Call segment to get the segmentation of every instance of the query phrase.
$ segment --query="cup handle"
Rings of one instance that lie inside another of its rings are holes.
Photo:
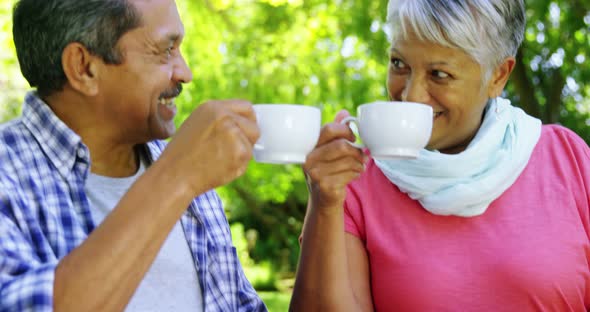
[[[255,150],[262,151],[264,150],[264,146],[262,142],[259,139],[259,141],[255,143],[254,147],[253,147]]]
[[[356,117],[348,116],[339,123],[348,125],[351,123],[352,123],[356,124],[357,128],[361,128],[359,126],[358,120]],[[347,141],[351,146],[361,149],[365,149],[366,147],[364,144]]]

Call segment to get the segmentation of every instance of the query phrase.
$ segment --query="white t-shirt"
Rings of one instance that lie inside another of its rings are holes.
[[[192,255],[187,243],[180,220],[174,227],[129,303],[125,311],[130,312],[162,312],[173,311],[177,312],[188,311],[204,311],[202,293]],[[112,210],[135,181],[145,170],[145,165],[142,160],[140,168],[134,176],[123,178],[111,178],[97,175],[90,173],[86,182],[85,190],[90,202],[92,218],[99,225]]]

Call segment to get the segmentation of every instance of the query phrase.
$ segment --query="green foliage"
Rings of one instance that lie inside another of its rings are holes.
[[[291,293],[287,292],[266,292],[262,291],[258,293],[261,298],[267,306],[269,312],[283,312],[288,311],[289,304],[291,297]]]
[[[382,30],[385,19],[387,1],[323,1],[318,0],[302,1],[212,1],[198,0],[186,4],[187,26],[186,55],[195,72],[195,81],[186,102],[182,102],[181,115],[186,117],[197,103],[213,98],[237,97],[248,99],[255,103],[299,103],[322,108],[324,121],[330,121],[339,109],[354,111],[359,104],[386,98],[385,82],[388,59],[388,42]],[[562,122],[590,141],[590,124],[588,90],[582,83],[590,78],[590,69],[578,62],[583,55],[588,61],[589,22],[584,22],[584,16],[588,16],[588,4],[581,2],[533,0],[527,1],[529,26],[520,58],[525,75],[512,78],[529,87],[519,91],[512,82],[507,89],[507,95],[530,112],[526,104],[538,106],[534,114],[547,121]],[[296,166],[280,166],[251,163],[247,173],[235,182],[219,190],[225,202],[231,222],[238,222],[256,233],[256,242],[249,255],[256,261],[271,260],[278,271],[291,271],[295,268],[299,248],[297,239],[301,229],[307,198],[307,191],[301,169]],[[552,65],[559,55],[561,48],[564,52],[561,66]],[[551,114],[556,105],[559,109],[558,119],[553,121]],[[575,92],[569,91],[574,81],[581,87]],[[555,7],[559,7],[559,23],[555,23]],[[544,28],[545,42],[536,40]],[[559,83],[556,72],[562,75],[563,84]]]
[[[278,277],[269,261],[263,261],[257,264],[249,257],[249,251],[255,242],[252,238],[248,238],[244,230],[244,226],[240,223],[233,223],[230,228],[231,229],[232,239],[237,251],[238,257],[243,267],[246,276],[256,290],[265,291],[277,291],[277,281]]]
[[[0,1],[0,44],[3,48],[0,51],[0,122],[7,120],[16,116],[20,113],[20,104],[24,96],[26,88],[26,82],[20,73],[18,62],[16,58],[15,48],[12,39],[12,31],[11,14],[13,1]]]
[[[178,0],[186,30],[183,52],[194,74],[194,82],[187,86],[179,102],[179,124],[201,103],[209,99],[244,98],[256,103],[298,103],[322,108],[324,122],[330,121],[340,108],[354,111],[359,104],[386,98],[385,82],[388,62],[388,42],[382,30],[386,12],[387,0],[189,0]],[[517,68],[507,89],[507,95],[529,112],[548,122],[559,122],[573,129],[590,143],[590,86],[584,84],[590,80],[590,3],[586,0],[527,0],[528,28]],[[275,284],[273,280],[295,269],[299,248],[297,241],[306,207],[307,193],[303,174],[299,166],[282,166],[251,163],[245,176],[218,190],[224,201],[242,261],[248,269],[258,263],[271,263],[257,273],[249,273],[252,279],[262,276],[260,286]],[[0,51],[0,106],[0,119],[16,115],[26,84],[19,74],[10,32],[10,10],[13,0],[0,3],[0,42],[6,47]],[[276,270],[280,276],[265,275],[269,269]],[[243,230],[236,229],[235,224],[243,224]]]
[[[354,110],[357,105],[377,99],[386,99],[385,80],[388,60],[387,53],[388,43],[381,29],[384,20],[386,1],[282,1],[197,1],[185,3],[184,17],[187,34],[184,52],[197,77],[179,106],[180,120],[188,116],[198,102],[214,98],[245,98],[255,103],[297,103],[322,107],[324,121],[330,121],[339,109]],[[256,233],[257,241],[249,253],[256,262],[269,258],[279,272],[293,271],[297,261],[299,248],[297,239],[301,229],[307,195],[303,173],[298,166],[281,166],[257,164],[252,162],[246,175],[219,191],[226,205],[231,222],[238,222]]]
[[[515,99],[527,112],[540,118],[547,123],[560,123],[575,131],[590,143],[590,119],[588,98],[590,89],[584,85],[590,78],[590,70],[588,66],[590,59],[590,2],[583,0],[561,1],[539,0],[526,1],[528,22],[525,39],[518,60],[517,67],[513,75],[508,90],[509,96]]]

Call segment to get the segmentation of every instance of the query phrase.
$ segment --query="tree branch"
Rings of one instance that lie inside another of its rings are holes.
[[[546,109],[545,123],[554,123],[558,122],[560,118],[560,114],[563,103],[563,96],[562,96],[566,81],[564,76],[561,71],[561,68],[555,68],[550,75],[551,79],[550,78],[551,83],[547,84],[546,105],[545,103]]]
[[[523,55],[524,45],[522,46],[516,57],[516,64],[512,76],[512,81],[514,85],[516,93],[517,93],[520,99],[520,107],[528,114],[540,118],[542,118],[540,110],[540,105],[535,95],[534,87],[527,73],[526,66],[524,63]]]

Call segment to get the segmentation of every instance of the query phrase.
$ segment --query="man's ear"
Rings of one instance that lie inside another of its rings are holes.
[[[488,98],[495,98],[501,95],[510,76],[515,66],[516,62],[515,57],[507,57],[501,64],[496,67],[488,84]]]
[[[67,45],[62,54],[62,66],[68,82],[73,89],[87,96],[95,96],[98,92],[98,77],[97,77],[99,65],[102,60],[98,57],[90,53],[86,47],[79,43],[75,42]]]

